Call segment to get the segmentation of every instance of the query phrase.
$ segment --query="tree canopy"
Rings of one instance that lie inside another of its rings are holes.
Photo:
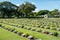
[[[2,12],[2,17],[7,16],[8,16],[8,18],[12,16],[13,14],[11,13],[15,11],[16,9],[17,11],[18,6],[15,5],[10,2],[4,1],[5,2],[1,2],[0,5],[0,12]]]
[[[40,15],[48,14],[49,12],[49,10],[41,10],[37,13]]]
[[[28,14],[35,10],[36,6],[35,8],[35,5],[28,2],[24,2],[26,3],[21,4],[18,9],[18,11],[26,15],[24,16],[26,17],[30,15]]]
[[[6,1],[2,2],[0,2],[0,18],[7,18],[18,17],[16,18],[23,17],[38,17],[42,15],[49,14],[49,15],[54,17],[56,14],[56,16],[60,16],[60,11],[57,9],[51,10],[53,11],[45,10],[40,10],[37,12],[33,12],[36,8],[37,7],[33,4],[28,2],[23,3],[19,6],[17,6],[14,4],[10,2]]]
[[[58,15],[59,14],[59,10],[58,9],[54,9],[53,12],[52,10],[50,14],[53,15]]]

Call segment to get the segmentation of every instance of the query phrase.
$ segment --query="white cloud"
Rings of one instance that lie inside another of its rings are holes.
[[[38,12],[40,10],[38,9],[34,9],[36,10],[32,12]]]
[[[15,4],[18,6],[19,6],[19,4]]]
[[[35,4],[33,1],[32,4]]]

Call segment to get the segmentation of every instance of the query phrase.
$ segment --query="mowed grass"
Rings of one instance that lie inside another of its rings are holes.
[[[37,30],[41,29],[42,30],[54,33],[55,32],[59,33],[60,35],[60,31],[48,29],[44,28],[32,27],[28,26],[30,27],[26,26],[28,28],[35,28]]]
[[[22,32],[26,34],[29,34],[37,38],[39,38],[43,40],[60,40],[60,37],[56,37],[51,35],[48,35],[46,34],[33,31],[22,28],[19,28],[14,26],[8,25],[9,24],[9,23],[19,25],[19,26],[23,24],[25,27],[30,28],[28,27],[35,28],[38,30],[39,30],[39,29],[51,32],[58,32],[60,35],[60,31],[53,30],[41,28],[33,27],[36,26],[38,24],[39,25],[41,21],[39,18],[37,21],[34,19],[32,19],[32,21],[29,19],[24,20],[26,19],[17,19],[19,20],[15,19],[10,19],[12,20],[8,19],[8,20],[3,19],[3,21],[4,21],[2,24],[6,27],[13,29],[14,27],[18,32]],[[59,23],[60,25],[60,20],[59,22],[60,18],[59,20],[58,18],[58,22],[57,21],[55,18],[54,19],[54,20],[53,19],[53,18],[51,19],[43,19],[42,21],[43,23],[48,22],[46,23],[50,22],[50,21],[56,21],[56,22]],[[8,24],[5,24],[3,23],[5,22],[9,22],[8,23]],[[25,40],[24,37],[23,39]],[[31,24],[32,22],[32,26]],[[2,20],[1,19],[1,21],[2,21]],[[28,22],[28,20],[29,20],[29,21]],[[45,22],[43,22],[43,21],[44,21]],[[37,23],[37,24],[36,25],[36,23]],[[48,24],[46,24],[46,25],[47,25]]]
[[[29,24],[29,25],[26,26],[26,25],[23,25],[28,28],[34,28],[38,30],[38,29],[44,30],[44,31],[48,31],[53,33],[53,32],[56,32],[60,34],[60,31],[57,31],[57,30],[50,30],[50,29],[45,29],[45,28],[38,28],[38,27],[29,26],[30,25],[29,22],[26,21],[27,19],[25,20],[24,19],[19,19],[19,21],[21,22],[20,24],[17,24],[18,22],[15,22],[16,23],[12,22],[11,24],[15,24],[15,25],[18,25],[21,26],[22,25],[22,23],[25,24],[27,22],[27,24]],[[60,20],[60,18],[48,18],[48,19],[44,19],[44,20],[47,20],[49,22],[48,20],[51,20],[52,21],[52,20],[56,20],[57,21],[57,20]],[[18,20],[18,19],[14,19],[14,20]],[[26,22],[23,22],[23,21],[26,21]],[[30,20],[29,18],[28,20]],[[33,18],[32,20],[34,20]],[[39,19],[41,21],[40,19]],[[22,20],[23,20],[23,21]],[[36,20],[35,20],[36,21]],[[45,22],[45,21],[44,21]],[[34,23],[34,22],[33,22]],[[39,22],[38,22],[39,23]],[[60,23],[60,22],[59,22]],[[33,24],[32,25],[33,25]]]
[[[43,28],[34,27],[30,26],[26,26],[24,27],[31,28],[35,28],[37,30],[41,29],[42,30],[54,33],[55,32],[59,33],[60,35],[60,31],[54,30]],[[15,24],[19,26],[21,25],[19,24]],[[13,24],[15,23],[11,23],[9,24]]]
[[[7,32],[9,31],[2,29],[4,28],[0,28],[0,40],[29,40],[25,38],[18,35],[11,32]]]
[[[37,38],[39,38],[43,40],[60,40],[60,38],[58,37],[57,37],[50,35],[45,34],[36,32],[34,31],[26,30],[28,29],[19,28],[12,26],[6,24],[2,24],[6,27],[13,28],[15,28],[17,31],[22,32],[26,34],[29,34]]]

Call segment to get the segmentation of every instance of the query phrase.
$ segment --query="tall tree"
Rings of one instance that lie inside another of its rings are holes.
[[[38,15],[38,13],[36,12],[31,12],[29,16],[32,17],[37,17]]]
[[[35,10],[36,6],[35,8],[35,5],[28,2],[27,2],[23,3],[23,4],[19,6],[18,10],[21,14],[22,12],[22,14],[24,17],[28,17],[30,15],[28,14]]]
[[[50,11],[50,13],[49,13],[51,17],[59,17],[60,13],[58,9],[53,9],[55,10]]]
[[[57,9],[55,9],[49,13],[52,15],[58,15],[59,14],[59,10]]]
[[[50,13],[49,12],[49,10],[40,10],[38,13],[38,15],[42,15]]]
[[[8,16],[8,18],[11,18],[13,14],[12,12],[15,12],[17,10],[18,6],[15,5],[10,2],[6,1],[0,3],[0,9],[2,13],[3,11],[2,15],[3,13],[3,17],[6,16]]]

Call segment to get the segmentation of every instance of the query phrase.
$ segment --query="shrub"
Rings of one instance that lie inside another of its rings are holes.
[[[58,33],[56,32],[53,33],[54,36],[58,36]]]
[[[30,35],[27,33],[26,36],[27,37]]]
[[[21,26],[21,28],[24,28],[24,26]]]
[[[2,25],[3,24],[0,24],[0,28]]]

